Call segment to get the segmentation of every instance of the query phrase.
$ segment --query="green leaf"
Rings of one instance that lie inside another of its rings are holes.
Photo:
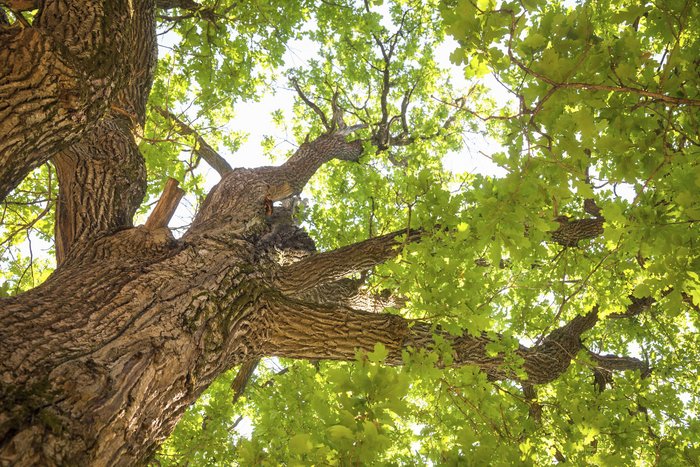
[[[353,431],[345,426],[341,425],[335,425],[328,428],[328,432],[331,439],[338,440],[342,440],[344,439],[351,440],[355,438]]]
[[[651,291],[648,285],[644,283],[641,283],[636,286],[635,287],[633,291],[633,296],[637,298],[643,298],[651,296]]]
[[[368,358],[370,362],[375,363],[380,363],[384,361],[388,356],[388,351],[384,345],[384,344],[378,342],[375,343],[373,352],[368,353]]]
[[[309,434],[305,434],[301,433],[293,436],[289,441],[289,449],[293,454],[300,455],[305,454],[311,451],[313,447],[311,441],[311,437]]]

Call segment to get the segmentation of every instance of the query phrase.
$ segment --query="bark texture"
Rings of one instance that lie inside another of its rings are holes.
[[[4,196],[22,180],[30,170],[45,162],[59,150],[78,140],[86,130],[97,124],[127,83],[130,67],[126,64],[136,52],[129,41],[153,8],[152,1],[104,0],[83,1],[45,0],[36,18],[33,27],[25,28],[20,25],[0,28],[0,104],[0,181],[0,196]],[[142,87],[141,92],[147,97],[148,89]]]
[[[59,184],[56,230],[58,268],[42,285],[21,295],[0,300],[0,465],[132,465],[145,463],[182,414],[216,376],[235,365],[246,363],[238,385],[242,386],[261,356],[343,360],[353,359],[358,349],[370,350],[380,341],[390,350],[389,363],[399,364],[402,349],[431,348],[436,333],[453,343],[455,363],[476,365],[494,379],[517,377],[501,355],[491,356],[485,348],[494,338],[467,335],[452,337],[424,323],[409,323],[400,316],[378,312],[390,299],[364,294],[358,274],[395,255],[402,242],[417,241],[424,232],[400,231],[330,252],[317,253],[312,239],[291,221],[291,212],[273,204],[298,193],[321,165],[331,160],[356,161],[362,153],[362,141],[349,139],[350,127],[334,130],[303,144],[283,166],[230,170],[222,165],[222,181],[211,190],[188,232],[177,241],[164,226],[172,206],[146,226],[134,227],[131,220],[144,195],[146,174],[138,146],[156,57],[154,0],[44,0],[32,27],[0,26],[0,198],[16,186],[31,169],[51,159],[57,168]],[[595,310],[550,333],[537,347],[512,349],[523,360],[529,384],[545,383],[560,376],[581,347],[580,336],[598,322]],[[602,219],[585,222],[567,221],[552,239],[568,247],[601,232]],[[608,370],[642,368],[639,361],[599,355],[595,361]],[[195,2],[159,2],[160,7],[199,10]]]

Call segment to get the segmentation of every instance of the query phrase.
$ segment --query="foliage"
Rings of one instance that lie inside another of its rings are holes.
[[[511,356],[519,344],[531,346],[555,327],[597,306],[602,316],[624,313],[634,298],[653,298],[655,305],[637,317],[604,320],[585,335],[585,347],[602,354],[635,355],[650,363],[651,375],[616,372],[603,391],[594,384],[594,363],[583,351],[559,380],[537,387],[533,396],[516,381],[490,381],[474,367],[437,368],[438,357],[449,360],[450,350],[446,344],[427,352],[405,352],[403,367],[383,366],[386,350],[379,346],[350,363],[263,360],[237,405],[230,404],[235,369],[219,378],[186,414],[156,458],[161,465],[502,465],[571,462],[575,465],[697,465],[700,454],[700,381],[696,364],[700,359],[700,202],[700,6],[691,0],[656,2],[617,0],[547,2],[539,0],[351,1],[204,1],[198,13],[169,9],[160,15],[163,48],[149,104],[151,108],[141,147],[148,164],[151,202],[168,176],[182,180],[187,191],[201,197],[205,193],[192,138],[183,137],[153,108],[168,108],[188,121],[212,146],[232,155],[246,137],[227,126],[239,102],[257,99],[276,83],[298,87],[327,117],[339,106],[348,124],[365,123],[366,152],[360,164],[332,163],[321,169],[303,195],[311,200],[300,215],[320,249],[329,249],[409,226],[435,232],[371,273],[372,290],[388,289],[406,298],[404,307],[389,312],[427,321],[450,332],[503,336],[489,351]],[[51,168],[45,165],[6,200],[2,244],[20,244],[17,229],[48,240],[53,230],[49,216],[32,223],[52,202]],[[569,247],[551,242],[551,234],[565,219],[604,218],[604,234]],[[318,112],[299,98],[290,117],[278,111],[276,121],[290,125],[297,144],[326,130]],[[504,175],[447,170],[444,157],[459,152],[464,159],[475,133],[488,143],[470,149],[485,152]],[[6,266],[0,295],[31,288],[16,248],[1,258]],[[319,50],[316,57],[300,67],[287,68],[283,59],[289,41],[301,40]],[[450,59],[461,68],[466,86],[460,90],[436,52],[445,46],[447,33],[457,42]],[[31,191],[46,194],[46,203],[32,205],[23,194]]]
[[[55,264],[53,257],[53,235],[54,231],[53,212],[57,195],[56,176],[53,167],[47,164],[33,171],[2,203],[2,212],[0,216],[0,264],[4,265],[0,271],[0,297],[16,294],[30,289],[39,284],[53,271]],[[47,252],[51,257],[47,259]]]
[[[357,4],[343,8],[326,2],[316,9],[317,27],[308,36],[320,44],[320,59],[291,74],[329,110],[334,92],[341,92],[340,102],[357,121],[376,124],[382,120],[381,83],[384,62],[380,47],[402,28],[391,70],[393,85],[387,98],[390,116],[399,113],[403,94],[411,90],[410,130],[427,138],[375,154],[373,146],[362,166],[330,165],[315,178],[306,219],[319,245],[330,248],[405,226],[454,227],[457,233],[439,234],[410,247],[395,261],[378,268],[373,277],[375,287],[396,290],[409,299],[402,315],[430,320],[454,332],[499,332],[506,338],[503,351],[537,340],[557,323],[598,305],[604,315],[624,311],[632,297],[652,296],[659,301],[650,313],[627,321],[609,321],[588,334],[586,345],[605,354],[635,352],[649,361],[654,370],[650,379],[634,373],[616,376],[614,385],[599,393],[592,383],[591,361],[581,354],[563,378],[538,389],[537,402],[528,400],[514,382],[491,383],[473,369],[437,370],[433,354],[407,355],[406,365],[399,369],[381,368],[370,357],[359,357],[356,364],[282,362],[287,372],[274,377],[269,368],[259,371],[238,411],[253,423],[252,436],[238,435],[221,442],[236,448],[225,462],[313,464],[393,463],[478,464],[548,463],[565,459],[578,463],[629,465],[636,463],[694,464],[698,451],[697,348],[698,302],[697,207],[692,194],[700,185],[698,158],[698,10],[691,2],[664,7],[604,2],[576,5],[543,2],[464,2],[442,3],[443,22],[459,43],[451,58],[463,65],[469,87],[463,97],[450,90],[432,52],[444,38],[441,21],[433,15],[435,5],[398,2],[379,7],[391,22]],[[450,173],[441,166],[442,156],[461,147],[461,134],[438,131],[455,107],[461,120],[506,149],[490,156],[506,172],[503,177]],[[606,220],[604,236],[573,248],[546,243],[556,216],[589,217],[583,206],[592,198]],[[312,109],[300,102],[294,119],[297,139],[323,130]]]
[[[199,3],[200,9],[196,12],[169,10],[159,15],[160,22],[159,35],[160,55],[154,83],[149,99],[150,111],[141,148],[146,158],[149,177],[149,196],[153,201],[158,197],[168,176],[177,179],[185,190],[203,199],[202,176],[195,171],[201,160],[195,153],[196,143],[193,138],[180,135],[172,123],[153,110],[158,107],[169,110],[188,122],[214,147],[221,146],[232,153],[236,151],[247,136],[225,127],[234,116],[235,103],[248,99],[256,99],[271,82],[273,67],[281,65],[286,43],[297,36],[298,25],[308,17],[306,1],[252,1],[242,5],[232,0],[211,0]]]

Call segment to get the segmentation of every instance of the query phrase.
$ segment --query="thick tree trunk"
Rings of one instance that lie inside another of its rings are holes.
[[[130,465],[144,461],[171,430],[182,411],[217,375],[256,351],[262,330],[254,322],[264,315],[255,310],[256,286],[249,276],[252,248],[244,241],[233,238],[223,249],[220,241],[187,245],[173,240],[166,228],[153,231],[137,228],[120,232],[82,251],[79,259],[73,255],[45,284],[20,297],[2,303],[0,339],[3,343],[0,368],[3,406],[0,418],[1,459],[18,464]]]

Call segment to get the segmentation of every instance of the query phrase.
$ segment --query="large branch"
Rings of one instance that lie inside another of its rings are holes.
[[[140,46],[123,55],[121,73],[125,73],[126,84],[119,89],[107,115],[94,126],[88,129],[80,140],[64,149],[54,156],[53,161],[57,168],[59,187],[59,195],[56,213],[56,257],[59,265],[77,242],[83,242],[132,226],[132,219],[146,192],[146,178],[145,163],[138,146],[145,118],[146,103],[150,91],[157,54],[153,6],[151,1],[134,2],[133,18],[128,29],[122,32],[126,42]]]
[[[61,264],[76,243],[85,241],[132,225],[132,218],[141,201],[146,190],[146,174],[143,157],[140,153],[129,124],[120,118],[111,116],[102,120],[97,127],[87,132],[81,141],[67,148],[53,158],[59,181],[59,192],[55,227],[57,264]]]
[[[330,251],[313,255],[283,268],[279,271],[273,285],[283,293],[290,295],[300,294],[310,289],[336,281],[350,274],[362,272],[397,255],[402,242],[396,241],[397,237],[407,235],[403,242],[414,242],[426,233],[420,230],[402,230]],[[563,217],[558,218],[561,227],[551,233],[552,240],[564,246],[576,246],[580,241],[596,237],[603,232],[604,218],[594,218],[570,220]]]
[[[0,135],[0,200],[20,183],[29,172],[48,160],[53,152],[77,139],[81,132],[100,116],[105,109],[101,101],[104,91],[98,82],[83,82],[80,71],[73,60],[53,38],[34,28],[20,29],[19,28],[0,29]]]
[[[405,236],[404,242],[416,241],[423,233],[419,230],[402,230],[337,249],[332,251],[316,254],[281,269],[274,284],[282,293],[299,293],[326,283],[336,281],[350,274],[362,272],[395,256],[399,251],[398,247],[403,243],[396,239]]]
[[[435,345],[435,334],[451,344],[453,351],[453,361],[455,365],[476,365],[492,379],[521,379],[504,353],[492,354],[487,349],[488,345],[501,342],[485,335],[473,336],[466,334],[455,337],[427,323],[407,320],[398,315],[370,313],[346,308],[320,306],[275,296],[268,297],[266,306],[270,311],[266,318],[268,335],[261,349],[264,355],[293,358],[343,360],[354,360],[358,350],[371,351],[376,343],[382,343],[388,351],[387,364],[402,364],[402,351],[410,349],[432,349]],[[568,367],[571,361],[582,348],[580,339],[582,334],[593,327],[598,320],[597,308],[585,315],[576,317],[572,321],[550,333],[540,344],[529,348],[522,346],[514,350],[516,356],[522,358],[526,379],[529,384],[543,384],[558,378]],[[626,358],[627,365],[607,365],[612,369],[631,369],[633,359]],[[601,362],[610,361],[611,357],[605,356],[596,361]]]
[[[343,278],[336,281],[322,284],[298,293],[288,293],[291,298],[322,305],[344,306],[359,310],[377,313],[381,312],[388,307],[394,307],[399,308],[405,304],[405,299],[393,295],[386,290],[379,293],[373,293],[364,286],[364,279]]]
[[[363,145],[361,140],[346,141],[347,135],[358,127],[349,127],[341,131],[322,135],[312,141],[303,143],[284,165],[277,167],[261,167],[254,169],[238,169],[226,174],[208,195],[192,225],[191,232],[202,231],[216,224],[220,225],[234,223],[245,224],[253,218],[270,214],[272,203],[300,193],[308,181],[323,164],[334,159],[357,161],[362,153]]]
[[[320,136],[312,142],[303,144],[286,163],[281,166],[277,172],[277,180],[269,180],[274,190],[268,195],[272,201],[280,200],[292,195],[300,193],[303,188],[314,173],[325,163],[334,159],[349,161],[357,161],[363,152],[361,140],[346,141],[346,136],[355,128],[351,128],[346,131],[345,130],[330,134]]]

